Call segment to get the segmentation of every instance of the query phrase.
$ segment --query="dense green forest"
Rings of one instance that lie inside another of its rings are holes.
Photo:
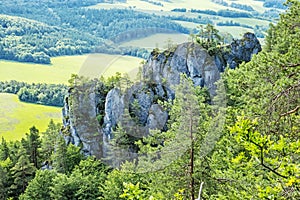
[[[153,14],[148,14],[128,9],[89,9],[84,6],[95,5],[98,1],[75,1],[73,2],[65,1],[5,1],[0,6],[0,38],[0,59],[14,60],[24,62],[31,62],[47,64],[51,62],[50,57],[65,55],[75,55],[94,52],[101,53],[120,54],[136,56],[146,58],[148,54],[147,50],[128,47],[119,48],[117,44],[126,41],[151,35],[155,33],[172,33],[176,32],[183,33],[189,33],[189,30],[165,17],[158,16]]]
[[[67,94],[68,88],[66,85],[62,84],[51,84],[39,83],[37,84],[33,83],[31,84],[23,82],[19,82],[14,80],[10,81],[6,81],[4,82],[0,81],[0,93],[8,93],[17,94],[20,100],[25,102],[43,104],[43,105],[58,106],[62,107],[64,104],[64,98]]]
[[[79,147],[66,144],[63,135],[68,134],[61,130],[61,125],[50,122],[47,130],[42,134],[33,126],[22,141],[8,142],[2,139],[0,146],[0,199],[67,199],[132,199],[136,200],[149,199],[172,199],[177,200],[198,198],[199,187],[202,199],[300,199],[300,139],[300,114],[300,75],[299,71],[300,63],[300,2],[296,0],[288,0],[288,10],[280,16],[279,22],[269,28],[264,50],[257,55],[247,64],[243,63],[235,70],[227,68],[218,84],[218,91],[214,102],[227,101],[225,127],[215,128],[214,133],[219,136],[215,145],[209,142],[208,134],[214,121],[213,115],[215,106],[209,104],[203,95],[205,88],[196,87],[187,79],[183,78],[176,90],[176,97],[172,105],[165,102],[170,114],[167,132],[155,132],[146,137],[135,142],[140,154],[150,156],[136,162],[123,164],[120,169],[113,169],[92,157],[83,157]],[[169,152],[168,148],[175,145],[182,132],[192,136],[183,153],[178,156],[177,152]],[[16,82],[17,88],[11,88],[11,92],[34,89],[51,87],[44,85],[28,85]],[[120,78],[103,81],[105,88],[111,88]],[[120,128],[117,132],[116,138],[122,139],[127,134]],[[176,159],[170,162],[170,157]],[[155,152],[162,152],[158,156]]]
[[[23,62],[30,62],[47,64],[52,63],[50,57],[66,55],[77,55],[87,53],[100,53],[119,54],[135,56],[143,58],[147,58],[150,53],[146,50],[141,48],[125,47],[119,47],[119,43],[148,36],[157,33],[182,33],[187,34],[192,33],[196,30],[187,28],[177,23],[178,21],[202,24],[213,23],[212,19],[217,16],[231,18],[254,18],[266,20],[273,20],[277,18],[280,11],[273,9],[269,9],[261,13],[252,10],[253,8],[246,5],[235,3],[228,4],[229,9],[221,9],[220,11],[195,9],[188,10],[184,8],[176,8],[171,11],[176,12],[190,12],[194,14],[207,14],[208,16],[191,17],[184,15],[162,15],[158,13],[151,14],[133,9],[93,9],[87,6],[95,5],[104,2],[103,0],[69,1],[58,1],[39,0],[27,1],[13,0],[11,1],[1,1],[0,8],[0,52],[1,50],[0,59],[13,60]],[[259,37],[264,38],[265,34],[266,26],[255,27],[240,23],[230,23],[225,22],[218,22],[218,25],[227,26],[239,26],[252,29]],[[268,7],[279,8],[282,2],[270,0],[263,2]],[[214,1],[214,3],[223,4],[227,2],[221,1]],[[230,9],[231,8],[238,8],[240,11]],[[158,3],[160,2],[146,1],[150,3]]]

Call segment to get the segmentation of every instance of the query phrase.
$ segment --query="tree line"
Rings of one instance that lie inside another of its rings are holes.
[[[124,48],[118,48],[118,43],[150,35],[156,33],[169,33],[174,32],[189,33],[188,29],[174,22],[166,17],[156,15],[152,15],[127,9],[112,9],[108,10],[104,9],[70,8],[49,8],[46,4],[41,6],[33,5],[28,11],[26,3],[21,4],[20,8],[11,8],[9,2],[7,7],[5,3],[0,5],[0,13],[28,18],[37,21],[28,20],[23,18],[0,15],[0,50],[1,52],[0,59],[14,60],[24,62],[31,62],[47,64],[51,62],[50,57],[65,55],[74,55],[93,52],[102,53],[114,53],[131,54],[134,50],[130,47]],[[138,57],[148,57],[143,53],[138,53]],[[142,49],[138,51],[146,51]]]
[[[218,11],[209,10],[205,10],[191,9],[191,12],[194,13],[199,13],[211,15],[215,15],[224,17],[237,18],[241,17],[245,18],[249,18],[253,17],[252,14],[245,12],[241,12],[233,10],[226,9],[222,9]]]
[[[7,142],[3,137],[0,146],[0,198],[3,199],[75,199],[95,199],[101,195],[101,184],[105,181],[109,168],[100,162],[92,157],[86,158],[80,153],[80,148],[72,145],[66,145],[63,135],[59,134],[61,125],[55,123],[51,120],[46,131],[41,134],[35,126],[31,127],[25,137],[21,141]]]
[[[0,84],[0,92],[7,93],[17,94],[20,100],[25,102],[34,103],[52,106],[57,106],[62,107],[64,104],[64,99],[67,93],[68,89],[67,85],[61,84],[55,84],[37,83],[33,83],[31,84],[23,82],[20,82],[13,80],[9,81],[1,81]]]
[[[218,86],[217,95],[213,98],[214,104],[207,104],[205,97],[205,88],[194,87],[192,82],[183,76],[180,83],[176,88],[176,96],[173,102],[161,102],[161,106],[170,113],[167,131],[154,131],[146,137],[133,141],[123,137],[131,134],[120,126],[114,133],[118,141],[112,141],[125,147],[133,142],[137,147],[138,161],[123,163],[120,168],[113,169],[92,157],[84,158],[80,152],[80,148],[71,145],[67,146],[62,136],[68,136],[68,132],[61,130],[60,125],[50,122],[47,130],[39,138],[39,132],[35,127],[31,128],[25,138],[20,141],[10,142],[3,140],[0,145],[0,194],[2,198],[36,199],[176,199],[197,199],[200,190],[200,199],[298,199],[300,195],[299,164],[299,105],[300,101],[299,68],[300,64],[299,51],[299,28],[296,23],[300,16],[300,2],[296,0],[288,0],[289,9],[281,17],[278,23],[269,28],[265,48],[262,52],[254,56],[250,62],[241,64],[237,69],[226,69]],[[213,28],[209,26],[211,39],[217,39]],[[222,119],[224,116],[224,125],[216,123],[215,119]],[[110,82],[118,85],[119,77]],[[225,102],[225,107],[215,107]],[[42,168],[46,170],[36,170]]]

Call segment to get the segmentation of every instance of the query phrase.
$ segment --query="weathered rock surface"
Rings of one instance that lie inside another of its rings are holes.
[[[94,91],[94,85],[88,85],[76,88],[76,92],[72,93],[72,97],[66,97],[66,104],[63,110],[63,118],[64,116],[63,124],[69,132],[64,131],[65,139],[67,143],[71,143],[77,146],[82,145],[82,151],[87,155],[94,155],[100,158],[102,155],[102,145],[101,147],[102,136],[99,125],[96,118],[96,106],[97,104],[96,95]],[[72,106],[69,106],[70,100],[72,101]]]
[[[220,77],[220,72],[224,71],[225,67],[236,68],[242,61],[249,62],[252,56],[262,50],[256,37],[250,33],[246,33],[242,39],[233,41],[229,50],[219,55],[211,55],[203,48],[197,44],[189,42],[178,45],[175,49],[162,52],[153,51],[143,67],[142,74],[142,81],[124,90],[115,88],[109,91],[105,97],[98,95],[99,91],[94,90],[92,86],[85,88],[81,95],[77,96],[77,109],[73,102],[70,107],[69,97],[67,98],[63,112],[64,119],[63,123],[69,134],[66,134],[66,140],[76,145],[82,145],[84,152],[88,155],[95,155],[99,157],[105,156],[108,147],[106,142],[113,136],[113,132],[120,123],[132,125],[134,123],[138,124],[134,128],[124,127],[135,137],[141,137],[147,135],[150,129],[166,130],[166,125],[168,118],[168,113],[158,104],[158,100],[166,100],[175,98],[174,86],[180,83],[180,74],[184,74],[192,79],[195,86],[207,87],[211,95],[215,94],[216,87],[214,84]],[[104,113],[103,123],[99,126],[96,117],[100,113]],[[104,104],[98,103],[105,99]],[[103,109],[99,113],[99,108]]]
[[[243,38],[239,40],[234,40],[231,44],[230,49],[231,47],[231,51],[230,53],[226,55],[226,53],[224,56],[229,67],[233,69],[235,68],[244,61],[247,62],[251,61],[252,56],[256,54],[262,50],[261,46],[258,39],[256,37],[253,33],[248,33],[244,34]]]
[[[115,128],[121,117],[124,111],[124,100],[120,90],[115,88],[116,89],[112,89],[107,95],[105,103],[105,108],[104,127],[104,132],[106,135],[110,135],[112,131],[113,128]]]
[[[150,108],[147,120],[146,126],[150,129],[155,130],[155,129],[160,130],[164,130],[166,125],[166,123],[168,119],[168,113],[158,104],[152,104],[151,108]]]

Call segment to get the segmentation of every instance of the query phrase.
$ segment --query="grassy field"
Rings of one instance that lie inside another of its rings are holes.
[[[88,56],[87,56],[79,71],[79,74],[85,76],[89,77],[94,78],[100,77],[102,74],[105,78],[110,76],[115,75],[116,72],[124,73],[128,73],[128,74],[133,77],[137,74],[132,72],[139,67],[142,60],[142,59],[134,57],[117,55],[99,54],[92,54]]]
[[[92,6],[90,7],[93,8],[101,9],[122,8],[131,8],[139,10],[165,11],[169,11],[175,8],[199,9],[204,10],[208,9],[213,10],[227,9],[229,7],[227,7],[211,2],[211,0],[203,0],[199,1],[187,0],[172,0],[172,2],[165,2],[154,0],[151,1],[161,2],[164,6],[162,7],[163,6],[154,5],[150,3],[138,0],[127,0],[127,2],[125,3],[116,3],[112,4],[106,3],[99,3],[98,5]],[[248,5],[252,6],[256,11],[261,12],[265,11],[267,9],[263,7],[263,2],[252,0],[235,0],[234,2],[236,3]],[[234,1],[230,0],[224,0],[229,4],[230,4]],[[231,8],[229,9],[236,10],[238,9]]]
[[[143,38],[134,40],[127,42],[121,44],[120,46],[130,46],[141,47],[151,50],[155,48],[165,49],[168,45],[168,41],[172,42],[170,43],[178,44],[185,42],[187,42],[189,38],[189,35],[183,34],[155,34],[148,37]]]
[[[56,57],[51,59],[53,65],[43,65],[28,63],[23,63],[0,60],[0,81],[13,80],[38,83],[66,83],[72,73],[76,73],[93,78],[99,77],[102,75],[106,77],[114,75],[116,72],[127,73],[133,78],[134,78],[138,71],[141,61],[141,59],[133,57],[125,56],[102,54],[91,54],[88,55]],[[0,93],[0,137],[2,136],[8,140],[17,140],[24,136],[34,124],[40,131],[44,131],[52,117],[56,121],[61,122],[61,108],[25,103],[19,101],[17,95],[6,94]]]
[[[30,128],[34,125],[38,128],[40,132],[45,131],[51,118],[56,122],[61,122],[61,108],[34,104],[20,102],[17,95],[10,94],[0,93],[0,113],[2,113],[0,117],[0,137],[4,137],[7,140],[18,140],[25,136],[26,131],[28,133]]]
[[[187,10],[194,9],[207,10],[205,9],[213,10],[217,11],[221,9],[229,9],[238,11],[247,12],[245,11],[224,6],[211,2],[211,0],[192,1],[190,0],[173,0],[170,2],[166,2],[158,1],[156,2],[160,2],[165,6],[158,6],[144,1],[136,0],[127,0],[127,3],[116,3],[112,4],[106,3],[101,3],[95,6],[92,6],[92,8],[102,9],[121,8],[128,8],[152,14],[167,16],[173,16],[184,15],[188,17],[194,18],[199,16],[206,17],[210,18],[218,29],[222,32],[227,32],[231,34],[236,38],[238,38],[246,32],[254,32],[253,29],[238,27],[227,26],[219,27],[216,26],[216,23],[221,22],[231,21],[252,26],[253,27],[256,25],[261,25],[268,26],[270,22],[265,20],[261,20],[252,18],[233,18],[217,17],[209,15],[188,12],[184,13],[176,12],[169,12],[175,8],[186,8]],[[152,49],[156,47],[160,48],[164,48],[164,42],[171,36],[166,36],[163,34],[156,34],[150,37],[134,40],[120,45],[122,46],[138,46],[147,48]],[[237,3],[252,6],[256,11],[263,12],[268,9],[263,7],[263,2],[252,0],[223,0],[229,4],[233,3]],[[187,28],[191,29],[196,28],[199,24],[195,23],[180,21],[173,21],[178,23]],[[171,37],[171,40],[176,41],[180,43],[186,41],[186,38],[180,36],[178,37]]]
[[[27,82],[44,83],[66,83],[70,77],[71,73],[78,73],[81,75],[86,75],[92,78],[99,77],[102,75],[107,76],[115,74],[117,72],[129,72],[133,69],[138,67],[141,59],[133,57],[125,56],[114,55],[104,54],[92,54],[88,55],[70,56],[56,57],[51,59],[53,65],[44,65],[28,63],[24,63],[9,61],[0,60],[0,81],[10,80],[14,80]]]

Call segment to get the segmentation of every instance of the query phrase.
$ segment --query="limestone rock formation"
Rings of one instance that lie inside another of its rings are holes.
[[[252,55],[261,51],[261,47],[255,35],[247,32],[242,39],[233,41],[228,50],[218,55],[211,55],[202,47],[198,44],[189,42],[181,44],[172,49],[167,50],[163,52],[153,51],[143,67],[142,72],[142,81],[126,88],[114,88],[103,96],[101,91],[94,89],[93,85],[88,85],[81,89],[79,94],[74,97],[74,91],[67,97],[63,111],[65,131],[69,133],[65,135],[66,140],[76,145],[82,145],[82,150],[88,155],[95,155],[99,157],[106,155],[107,141],[112,138],[117,126],[123,123],[131,124],[136,123],[135,130],[129,129],[135,137],[141,137],[147,135],[151,129],[166,130],[166,125],[168,118],[168,113],[158,104],[158,100],[167,100],[175,98],[174,86],[180,83],[180,74],[184,74],[192,79],[195,86],[207,87],[211,95],[214,95],[216,90],[215,82],[220,78],[220,74],[226,67],[235,68],[243,61],[247,62],[251,60]],[[101,122],[95,120],[99,115],[104,118]],[[76,91],[80,90],[76,87]],[[69,102],[72,98],[72,103]]]

